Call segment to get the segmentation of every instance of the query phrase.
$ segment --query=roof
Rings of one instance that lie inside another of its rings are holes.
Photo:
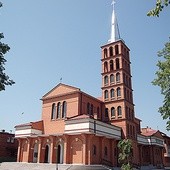
[[[157,130],[153,130],[151,131],[145,131],[147,132],[143,131],[142,130],[142,135],[147,136],[152,136],[157,132],[159,132]]]
[[[31,126],[31,128],[34,128],[38,130],[43,130],[43,122],[41,119],[40,121],[32,122],[27,123],[18,125],[15,126],[15,128],[23,127],[27,126]]]
[[[77,115],[69,118],[66,120],[73,120],[82,119],[91,118],[91,116],[86,114],[82,114],[84,115]]]
[[[32,126],[32,122],[27,123],[18,125],[17,124],[14,128],[27,126]]]
[[[68,93],[80,91],[80,89],[72,86],[61,83],[58,84],[58,85],[53,88],[42,97],[42,100],[48,98],[54,97],[58,95],[68,94]]]

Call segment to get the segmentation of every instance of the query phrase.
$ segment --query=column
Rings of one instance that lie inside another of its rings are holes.
[[[50,136],[50,142],[51,140],[50,145],[50,163],[54,163],[53,156],[54,158],[53,154],[54,156],[54,137],[52,136]]]
[[[63,145],[64,149],[63,147],[64,150],[63,155],[64,153],[63,158],[63,163],[67,164],[71,163],[69,162],[69,158],[70,152],[69,154],[70,149],[69,151],[68,147],[70,148],[72,148],[68,146],[68,141],[69,136],[65,135],[64,142],[64,147]]]
[[[42,139],[40,138],[38,138],[38,161],[36,162],[41,163],[42,163],[41,155],[42,153]]]
[[[20,139],[16,139],[18,140],[18,147],[17,158],[17,162],[20,162],[21,160],[21,147],[22,143]]]

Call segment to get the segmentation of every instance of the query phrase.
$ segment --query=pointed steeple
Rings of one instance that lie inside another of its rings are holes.
[[[108,40],[109,43],[114,42],[120,39],[120,36],[118,24],[115,11],[115,1],[113,0],[112,3],[113,9],[112,13],[111,28],[111,36],[109,42]]]

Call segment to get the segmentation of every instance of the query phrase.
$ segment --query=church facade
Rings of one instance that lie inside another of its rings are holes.
[[[119,151],[117,147],[118,142],[122,139],[131,139],[133,146],[133,156],[132,161],[134,166],[146,166],[150,165],[157,166],[170,166],[170,141],[169,137],[159,131],[154,130],[150,128],[141,128],[140,125],[141,120],[136,117],[134,109],[131,71],[130,64],[131,64],[130,59],[129,49],[121,38],[117,37],[117,26],[114,9],[113,7],[112,20],[112,29],[111,38],[108,43],[101,47],[101,58],[102,70],[101,74],[102,80],[102,98],[97,98],[85,93],[78,88],[68,85],[60,83],[42,97],[42,116],[40,121],[23,124],[15,126],[15,136],[18,140],[19,144],[17,162],[23,162],[46,163],[73,164],[83,164],[87,165],[96,164],[102,164],[114,167],[119,166],[118,157]]]

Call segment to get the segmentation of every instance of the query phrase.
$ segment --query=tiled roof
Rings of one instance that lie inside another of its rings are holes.
[[[151,136],[155,134],[158,130],[148,129],[142,129],[142,135],[147,136]]]

